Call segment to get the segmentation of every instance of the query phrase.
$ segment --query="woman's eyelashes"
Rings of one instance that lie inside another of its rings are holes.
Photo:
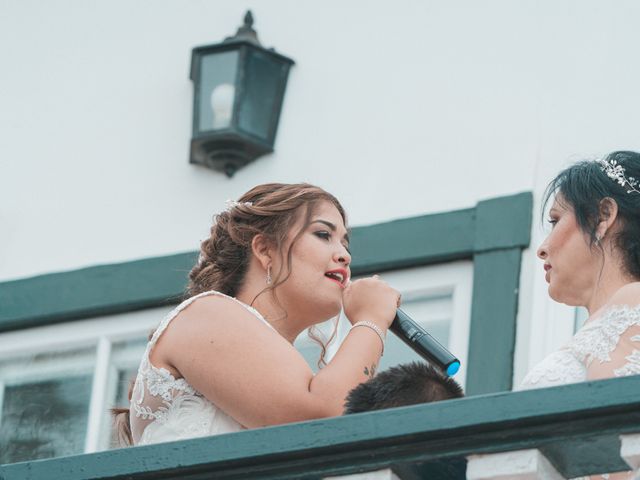
[[[331,239],[331,233],[327,231],[318,231],[313,233],[320,238],[326,241],[330,241]],[[350,255],[351,253],[348,244],[343,244],[343,246]]]
[[[554,218],[550,218],[547,220],[550,225],[551,223],[551,228],[556,227],[554,226],[558,223],[558,219]]]

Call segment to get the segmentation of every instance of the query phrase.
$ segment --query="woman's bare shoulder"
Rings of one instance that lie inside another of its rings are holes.
[[[631,308],[635,308],[640,307],[640,282],[633,282],[623,286],[613,295],[608,303],[612,306],[625,306]]]
[[[200,297],[194,300],[176,315],[160,338],[152,354],[152,362],[168,365],[173,368],[177,367],[177,359],[185,357],[185,352],[195,352],[212,344],[231,343],[247,335],[268,335],[272,333],[271,329],[244,305],[232,298],[226,296],[213,294]]]
[[[257,312],[234,298],[218,294],[211,294],[199,298],[195,300],[179,314],[181,321],[176,322],[188,330],[193,331],[194,327],[208,331],[215,330],[221,330],[225,331],[237,325],[246,328],[254,327],[261,329],[266,326],[263,321],[258,318]]]

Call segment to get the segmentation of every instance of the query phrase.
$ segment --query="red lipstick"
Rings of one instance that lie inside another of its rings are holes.
[[[325,276],[330,279],[335,281],[341,285],[344,289],[349,279],[349,276],[347,270],[343,268],[339,268],[329,271],[325,272]]]

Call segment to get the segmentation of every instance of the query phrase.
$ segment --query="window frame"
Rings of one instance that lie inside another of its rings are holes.
[[[117,369],[128,363],[120,361],[112,362],[112,347],[120,342],[140,338],[146,339],[150,331],[156,328],[171,307],[160,307],[143,311],[115,315],[108,318],[89,319],[7,332],[0,335],[0,360],[9,360],[13,358],[22,358],[46,352],[69,352],[81,349],[92,349],[94,353],[92,357],[94,363],[86,368],[74,369],[73,373],[81,372],[90,375],[92,379],[88,412],[87,428],[85,433],[83,453],[91,453],[108,448],[108,410],[117,390]],[[53,365],[44,372],[40,371],[34,374],[28,374],[17,383],[0,381],[0,423],[5,386],[24,383],[37,380],[64,378],[64,373],[70,371],[68,365]],[[132,354],[130,365],[135,368],[139,364],[140,358],[133,358]]]

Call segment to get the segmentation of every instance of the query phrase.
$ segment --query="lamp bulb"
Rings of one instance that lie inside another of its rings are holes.
[[[235,86],[226,82],[215,87],[212,92],[210,99],[213,116],[213,129],[219,129],[228,127],[231,123],[235,93]]]

